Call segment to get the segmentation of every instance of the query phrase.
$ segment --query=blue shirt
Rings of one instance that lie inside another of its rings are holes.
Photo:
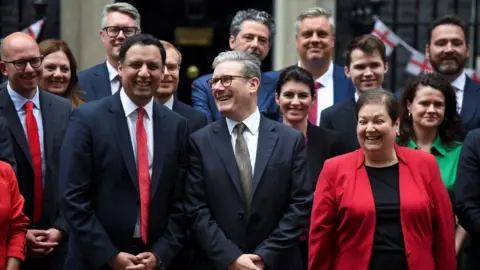
[[[44,184],[46,166],[44,150],[44,134],[39,95],[39,90],[37,86],[36,95],[31,99],[27,99],[16,92],[12,89],[9,83],[7,85],[7,89],[15,108],[24,131],[27,142],[28,144],[28,137],[26,127],[26,115],[25,102],[32,101],[34,105],[33,112],[35,119],[36,119],[39,133],[40,148],[41,152],[42,170],[42,181]]]

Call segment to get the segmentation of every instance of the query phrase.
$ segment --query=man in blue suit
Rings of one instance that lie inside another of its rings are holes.
[[[218,109],[225,117],[192,134],[190,138],[190,165],[187,179],[185,208],[190,221],[194,244],[192,270],[231,269],[271,269],[280,270],[303,269],[300,251],[297,242],[307,226],[312,199],[312,186],[308,173],[305,142],[304,138],[300,132],[279,122],[268,119],[261,114],[258,108],[256,95],[260,85],[260,60],[248,53],[237,51],[227,51],[219,54],[214,61],[214,75],[209,81]]]
[[[163,73],[166,53],[159,40],[149,35],[143,34],[130,37],[121,45],[119,72],[124,87],[116,94],[84,105],[73,111],[61,152],[61,168],[60,173],[63,210],[70,229],[69,250],[64,269],[74,270],[97,269],[124,269],[135,266],[131,269],[171,269],[171,263],[182,248],[185,237],[185,215],[183,209],[184,177],[188,161],[187,149],[188,137],[188,128],[186,119],[153,100],[152,93],[158,89]]]
[[[316,98],[310,111],[309,120],[313,125],[319,125],[322,110],[333,105],[347,100],[353,97],[355,90],[351,82],[345,75],[343,67],[337,65],[333,63],[335,40],[335,26],[332,16],[330,12],[320,7],[313,7],[304,11],[297,17],[296,24],[296,45],[300,60],[298,65],[307,70],[311,73],[316,83]]]
[[[229,46],[233,50],[237,50],[251,53],[263,61],[269,53],[275,33],[275,25],[273,17],[269,14],[265,12],[252,9],[238,11],[231,23],[230,30]],[[207,80],[211,78],[213,74],[209,74],[196,79],[192,84],[192,104],[194,108],[205,113],[210,122],[224,117],[218,110],[211,92],[211,88],[207,85]],[[278,107],[275,101],[275,85],[278,75],[277,71],[263,72],[260,79],[261,85],[258,94],[258,106],[261,113],[269,115],[278,115]]]
[[[130,4],[122,2],[106,5],[102,13],[100,35],[106,54],[106,61],[91,67],[78,73],[78,85],[80,89],[84,91],[84,99],[88,102],[112,95],[116,93],[121,88],[121,84],[117,69],[119,58],[119,52],[121,44],[125,41],[125,39],[140,32],[140,16],[138,10]]]
[[[429,37],[428,44],[425,45],[425,53],[435,71],[445,76],[456,90],[457,102],[457,109],[461,117],[465,132],[480,127],[480,83],[474,81],[465,74],[464,66],[469,56],[468,34],[468,30],[463,22],[455,15],[445,15],[432,22],[429,31]]]
[[[351,80],[356,90],[354,96],[347,100],[329,107],[322,111],[320,126],[329,129],[340,132],[343,136],[342,140],[344,147],[347,151],[357,150],[360,146],[358,142],[356,128],[357,128],[356,109],[356,102],[360,94],[363,92],[382,88],[384,77],[388,70],[388,65],[386,61],[385,45],[379,38],[373,35],[363,35],[353,39],[347,48],[345,68],[345,73]]]

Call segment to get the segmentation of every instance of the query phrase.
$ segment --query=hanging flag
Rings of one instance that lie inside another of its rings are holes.
[[[32,38],[37,39],[40,33],[44,23],[44,19],[41,19],[28,27],[22,30],[22,32],[29,34]]]
[[[414,75],[418,75],[422,72],[427,71],[431,72],[434,70],[433,69],[428,59],[422,54],[418,52],[412,52],[411,56],[407,65],[406,70],[409,73]]]
[[[378,20],[376,20],[372,34],[377,36],[378,37],[384,42],[386,49],[386,55],[389,56],[393,51],[395,47],[399,44],[400,40],[400,38],[387,27],[382,21]]]
[[[471,78],[471,79],[475,81],[480,82],[480,77],[475,70],[468,68],[469,69],[465,69],[465,72],[467,76]]]

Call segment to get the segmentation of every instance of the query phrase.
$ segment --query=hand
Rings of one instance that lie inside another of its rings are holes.
[[[140,263],[134,266],[130,266],[125,269],[130,270],[153,270],[157,267],[159,263],[159,259],[151,252],[145,252],[137,255],[136,257],[139,262]]]
[[[48,232],[44,230],[28,230],[26,236],[27,239],[28,255],[34,258],[37,258],[45,256],[53,252],[54,247],[55,247],[59,244],[55,242],[48,242],[47,240],[49,236]]]
[[[64,237],[65,233],[62,231],[54,228],[50,228],[52,229],[47,230],[48,236],[47,238],[47,242],[60,243],[60,242]]]
[[[114,270],[122,270],[129,269],[129,267],[134,266],[140,263],[138,259],[134,255],[127,253],[123,252],[119,252],[114,258],[109,261],[108,265]]]
[[[15,257],[7,257],[6,262],[6,270],[20,270],[21,260]]]
[[[233,263],[229,265],[228,270],[261,270],[261,269],[257,267],[250,257],[251,254],[244,254],[240,256],[239,256]]]
[[[265,268],[265,267],[264,263],[263,258],[258,255],[254,254],[246,254],[253,262],[260,270],[264,270]]]

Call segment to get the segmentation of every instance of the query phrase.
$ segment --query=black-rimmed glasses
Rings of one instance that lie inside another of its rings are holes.
[[[112,38],[116,38],[119,34],[121,30],[122,31],[124,36],[126,37],[130,37],[138,33],[139,31],[140,30],[136,27],[121,27],[112,26],[108,27],[104,27],[103,29],[107,34],[108,36]]]
[[[2,61],[5,63],[9,63],[14,65],[17,70],[24,70],[26,67],[28,62],[33,68],[37,68],[41,66],[43,56],[38,56],[40,57],[35,57],[27,59],[19,59],[11,61]]]
[[[219,81],[220,81],[222,86],[224,87],[228,87],[231,85],[234,78],[239,78],[250,79],[250,77],[241,76],[235,75],[222,75],[222,76],[215,78],[213,78],[213,77],[208,80],[207,81],[208,86],[211,88]]]

